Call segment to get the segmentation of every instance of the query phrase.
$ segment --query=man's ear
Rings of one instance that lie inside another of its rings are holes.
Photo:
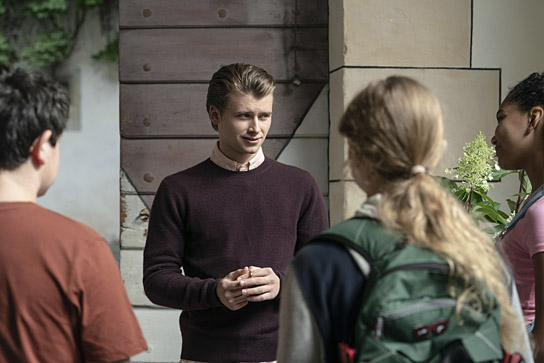
[[[219,111],[215,106],[211,105],[210,104],[209,112],[209,116],[212,123],[212,124],[217,125],[218,125],[220,121],[221,115]]]
[[[45,130],[42,134],[35,139],[32,145],[31,154],[31,158],[34,165],[38,167],[46,163],[47,155],[48,155],[47,150],[50,147],[52,147],[49,141],[52,135],[52,130]]]
[[[544,114],[544,108],[540,106],[534,106],[529,112],[529,119],[530,117],[529,124],[529,128],[532,129],[536,129],[541,122],[544,122],[543,120]]]

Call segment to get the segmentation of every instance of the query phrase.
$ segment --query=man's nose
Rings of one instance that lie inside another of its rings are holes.
[[[260,125],[259,121],[258,116],[256,116],[252,118],[250,125],[250,131],[256,133],[260,132]]]

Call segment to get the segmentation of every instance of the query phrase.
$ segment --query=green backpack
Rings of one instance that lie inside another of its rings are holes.
[[[500,308],[494,296],[489,292],[490,306],[485,306],[482,313],[468,306],[462,306],[460,314],[456,314],[456,300],[450,296],[450,268],[447,262],[431,250],[407,244],[401,234],[391,232],[374,219],[356,217],[341,223],[319,236],[317,240],[335,241],[347,247],[366,278],[366,283],[362,306],[356,323],[352,341],[339,344],[342,362],[521,362],[521,356],[504,353],[499,340],[500,324]]]

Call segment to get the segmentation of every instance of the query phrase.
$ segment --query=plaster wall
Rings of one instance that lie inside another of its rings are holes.
[[[59,172],[56,180],[45,196],[38,199],[38,204],[56,211],[90,226],[106,239],[114,251],[119,251],[119,129],[118,125],[119,113],[119,88],[116,62],[94,61],[91,57],[105,46],[106,40],[101,32],[97,14],[92,11],[79,34],[79,40],[73,54],[60,68],[57,75],[59,79],[70,81],[70,95],[72,103],[70,121],[60,140],[61,155]]]
[[[505,97],[510,89],[533,72],[544,72],[544,50],[540,45],[542,41],[542,23],[541,19],[544,14],[544,2],[540,0],[520,0],[515,2],[507,0],[474,0],[473,11],[473,40],[472,63],[473,67],[497,67],[501,69],[501,100]],[[509,175],[491,189],[489,195],[506,207],[505,199],[518,192],[519,184],[516,175]],[[495,113],[486,116],[486,121],[494,126],[496,125]],[[489,141],[493,134],[487,134]]]

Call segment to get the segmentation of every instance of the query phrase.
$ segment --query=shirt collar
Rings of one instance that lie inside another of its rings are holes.
[[[265,158],[264,154],[261,147],[253,158],[246,163],[242,164],[235,161],[229,158],[224,154],[223,154],[219,148],[219,140],[215,145],[213,149],[210,157],[211,161],[220,167],[227,170],[232,171],[242,172],[252,170],[260,166],[264,162]]]
[[[355,216],[361,217],[365,217],[376,218],[377,214],[377,208],[381,198],[381,194],[377,193],[369,197],[356,212]]]

